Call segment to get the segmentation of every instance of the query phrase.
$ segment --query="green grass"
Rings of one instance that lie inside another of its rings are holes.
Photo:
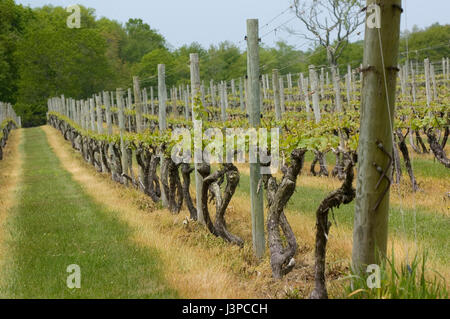
[[[157,250],[139,247],[131,241],[132,232],[130,228],[118,219],[118,213],[106,209],[92,200],[61,166],[60,162],[49,146],[44,132],[40,128],[24,129],[24,140],[20,148],[24,160],[22,184],[19,193],[18,205],[12,211],[8,226],[11,239],[7,243],[8,251],[12,258],[7,263],[9,278],[0,290],[0,296],[19,298],[177,298],[177,293],[167,285],[162,276],[163,268]],[[69,264],[78,264],[81,269],[81,289],[67,289],[66,281],[69,274],[66,270]]]
[[[420,259],[416,254],[410,265],[401,262],[399,267],[396,264],[394,252],[392,251],[391,259],[384,259],[380,267],[380,276],[379,287],[369,288],[367,284],[367,274],[360,276],[353,273],[348,276],[352,282],[346,286],[344,298],[349,297],[356,299],[448,299],[448,294],[445,279],[437,274],[430,276],[432,279],[426,279],[426,265],[427,257],[425,253]]]
[[[418,182],[420,182],[420,177],[446,178],[450,178],[450,170],[443,165],[437,162],[435,159],[431,160],[420,158],[419,159],[417,154],[410,150],[409,154],[412,161],[412,165],[415,176],[419,178]],[[314,158],[314,154],[311,152],[307,152],[305,156],[305,160],[308,164],[304,166],[304,170],[309,172],[311,162]],[[335,162],[335,155],[331,152],[326,152],[326,163],[334,168]],[[399,153],[401,163],[402,167],[403,178],[410,180],[405,166],[402,155]],[[319,168],[318,162],[316,166],[316,172]]]
[[[448,235],[450,232],[450,218],[436,214],[419,207],[416,210],[416,223],[414,223],[414,210],[402,209],[396,205],[391,205],[391,209],[389,219],[389,233],[397,233],[411,240],[415,237],[414,227],[416,227],[417,241],[422,244],[424,248],[433,250],[439,260],[447,265],[449,264],[450,248],[448,244]],[[315,219],[315,213],[322,200],[326,197],[329,191],[314,187],[297,187],[296,191],[291,198],[286,208],[295,213],[302,214]],[[338,209],[334,209],[334,215],[337,222],[338,226],[343,225],[352,229],[354,220],[354,201],[347,205],[343,205]],[[249,197],[249,175],[241,174],[240,182],[236,194],[242,196]]]
[[[434,159],[430,160],[415,158],[415,154],[413,155],[409,154],[412,156],[412,165],[414,173],[418,179],[419,184],[420,182],[420,177],[430,177],[435,178],[450,179],[450,170],[442,164],[438,162]],[[406,169],[402,160],[403,177],[409,179]]]

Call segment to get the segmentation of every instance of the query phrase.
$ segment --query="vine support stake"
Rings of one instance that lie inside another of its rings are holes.
[[[260,125],[260,87],[259,52],[258,19],[248,19],[247,22],[247,56],[248,92],[248,109],[250,125],[256,128]],[[258,185],[261,178],[259,158],[256,163],[250,163],[250,185],[251,205],[253,246],[256,257],[261,258],[264,256],[265,249],[264,220],[263,192],[262,189],[258,190]]]
[[[200,77],[199,62],[199,58],[197,53],[190,53],[190,66],[191,88],[192,110],[192,117],[193,123],[195,123],[197,115],[195,111],[196,103],[198,100],[198,96],[200,88]],[[203,224],[205,223],[203,214],[201,197],[202,191],[203,178],[198,171],[199,165],[197,158],[202,156],[202,138],[194,135],[194,139],[200,138],[200,149],[196,149],[196,141],[194,141],[194,164],[195,172],[196,194],[197,221]]]
[[[395,106],[396,70],[399,48],[400,18],[401,10],[397,10],[401,4],[401,0],[384,0],[382,6],[377,5],[377,0],[367,0],[367,7],[375,10],[367,10],[367,24],[365,30],[364,56],[362,72],[364,73],[362,87],[360,136],[358,153],[357,186],[353,238],[352,267],[354,271],[361,274],[365,272],[366,267],[371,264],[379,264],[380,260],[386,255],[387,247],[389,207],[389,197],[388,180],[384,179],[378,184],[380,177],[379,168],[374,166],[373,163],[382,168],[388,167],[390,159],[376,145],[381,143],[385,150],[392,151],[393,147],[393,134],[392,129]],[[389,167],[387,175],[391,174],[392,167]],[[372,210],[377,202],[376,211]],[[380,23],[373,23],[374,19]],[[376,201],[381,198],[380,203]]]
[[[159,129],[162,134],[167,128],[166,119],[166,107],[167,91],[165,81],[165,64],[158,64],[157,70],[158,72],[158,98],[159,120]],[[164,187],[161,187],[161,198],[163,207],[168,207],[168,198],[166,193]],[[161,179],[163,175],[163,166],[164,156],[161,152],[160,157]]]

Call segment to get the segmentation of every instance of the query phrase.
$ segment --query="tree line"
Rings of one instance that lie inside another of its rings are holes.
[[[44,124],[48,97],[63,94],[80,99],[88,96],[93,92],[112,90],[117,87],[129,87],[132,82],[132,76],[137,74],[142,80],[142,86],[148,87],[157,85],[156,69],[159,63],[166,64],[166,82],[169,86],[189,83],[189,53],[198,53],[201,63],[200,71],[202,80],[219,80],[237,78],[246,74],[247,54],[235,44],[227,41],[205,48],[196,42],[173,49],[163,35],[141,19],[129,19],[125,24],[106,18],[98,18],[94,9],[81,6],[81,29],[71,29],[66,26],[68,14],[63,6],[45,6],[33,9],[16,4],[13,0],[0,0],[0,100],[13,104],[25,127]],[[327,65],[327,52],[319,46],[305,50],[301,50],[280,40],[274,47],[262,45],[260,49],[260,65],[262,73],[269,73],[273,69],[279,69],[283,73],[307,72],[309,64],[320,65]],[[414,27],[403,34],[400,46],[402,52],[406,50],[406,38],[411,59],[423,60],[426,56],[430,58],[450,55],[450,25],[435,24],[423,30]],[[344,73],[348,63],[354,68],[359,65],[363,55],[362,41],[347,44],[338,62]]]

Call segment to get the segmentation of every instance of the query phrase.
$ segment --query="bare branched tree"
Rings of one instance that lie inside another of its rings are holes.
[[[349,37],[357,31],[359,27],[364,21],[364,14],[362,13],[363,5],[361,0],[311,0],[307,1],[293,0],[294,9],[296,15],[306,27],[309,32],[308,34],[300,33],[293,31],[292,32],[318,44],[326,49],[327,53],[327,59],[330,66],[336,66],[338,60],[349,41]]]

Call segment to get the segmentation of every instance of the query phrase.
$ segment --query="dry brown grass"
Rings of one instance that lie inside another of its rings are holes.
[[[4,271],[5,270],[4,263],[8,253],[5,241],[7,237],[6,226],[9,216],[10,211],[16,201],[16,196],[20,181],[22,162],[21,153],[20,155],[19,146],[22,135],[22,129],[18,129],[12,131],[6,147],[4,150],[4,156],[2,161],[0,161],[0,281],[3,282],[6,275]]]

